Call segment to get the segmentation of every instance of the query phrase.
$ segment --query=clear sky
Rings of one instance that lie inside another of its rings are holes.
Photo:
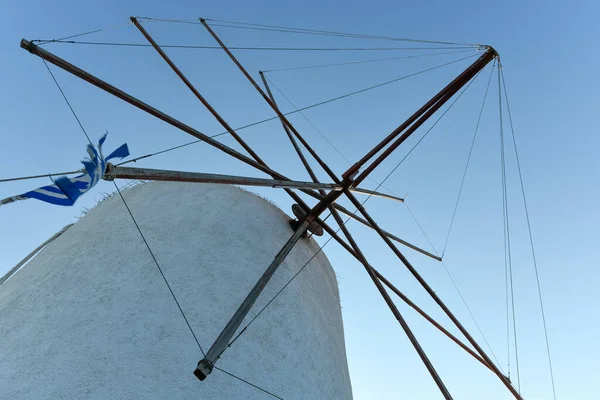
[[[465,43],[491,44],[501,53],[520,154],[545,304],[558,399],[598,399],[594,368],[599,355],[596,339],[600,334],[595,290],[600,279],[597,256],[600,193],[597,126],[599,82],[597,77],[600,4],[594,1],[550,2],[320,2],[223,2],[202,5],[196,2],[104,1],[4,2],[0,9],[0,47],[4,58],[0,66],[0,178],[79,169],[86,141],[41,61],[19,48],[19,39],[51,39],[126,23],[130,15],[189,20],[199,17],[275,25]],[[494,75],[453,229],[444,259],[504,371],[508,369],[500,165],[497,79]],[[440,393],[360,265],[333,242],[324,248],[339,277],[350,369],[355,399],[437,399]],[[384,185],[403,196],[436,249],[442,252],[461,178],[489,74],[489,67]],[[465,61],[306,112],[307,116],[347,159],[355,161],[470,63]],[[219,126],[151,49],[52,44],[46,48],[209,134],[220,133]],[[520,378],[523,396],[531,400],[552,398],[534,272],[512,149],[507,147],[507,173]],[[134,157],[189,141],[189,136],[59,70],[52,68],[93,140],[108,130],[107,150],[127,141]],[[297,106],[304,106],[469,55],[465,53],[317,69],[269,73],[269,77]],[[168,53],[234,128],[274,115],[225,56],[220,51],[171,49]],[[0,275],[34,248],[66,224],[75,221],[85,207],[92,207],[112,186],[102,182],[72,208],[62,208],[31,200],[0,207]],[[398,301],[399,307],[456,399],[510,399],[510,394],[493,375]],[[423,52],[237,52],[240,59],[254,75],[263,70],[401,56]],[[457,332],[376,235],[351,222],[370,262],[408,295],[452,331]],[[214,28],[231,46],[382,47],[405,46],[403,42],[363,40]],[[262,176],[201,143],[139,162],[139,166]],[[276,121],[245,130],[239,133],[276,169],[296,179],[308,180]],[[407,249],[405,253],[487,351],[482,338],[440,264]],[[374,198],[366,206],[383,227],[424,248],[431,248],[404,205]],[[146,27],[161,44],[215,44],[201,26],[147,22]],[[291,120],[339,175],[350,165],[298,114]],[[82,40],[145,43],[131,24],[86,36]],[[424,129],[373,173],[373,179],[380,181],[422,136]],[[0,183],[0,198],[21,193],[49,182],[42,180]],[[288,212],[291,202],[282,193],[274,189],[260,191]],[[514,344],[511,337],[511,378],[517,383]],[[238,149],[233,140],[223,135],[219,140]],[[280,97],[281,107],[287,111],[294,109]]]

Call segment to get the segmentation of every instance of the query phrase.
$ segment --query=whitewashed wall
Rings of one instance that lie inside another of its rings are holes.
[[[201,383],[192,373],[201,354],[118,195],[102,202],[0,287],[0,399],[268,399],[272,397],[217,370]],[[284,213],[263,199],[237,188],[221,185],[171,183],[147,183],[123,192],[128,203],[167,277],[200,342],[206,351],[254,283],[292,233]],[[222,357],[216,365],[285,399],[352,399],[336,277],[325,255],[321,252],[312,262]],[[277,272],[249,314],[248,321],[319,248],[314,241],[303,239]]]

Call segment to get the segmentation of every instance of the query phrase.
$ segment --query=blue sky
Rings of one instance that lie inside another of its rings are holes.
[[[40,60],[19,48],[20,39],[56,38],[128,22],[129,15],[174,19],[206,18],[411,38],[493,45],[501,54],[516,131],[546,307],[558,398],[597,399],[592,373],[598,353],[595,339],[600,333],[595,290],[600,277],[595,254],[600,220],[597,205],[600,200],[597,122],[599,83],[597,76],[600,5],[596,2],[435,2],[402,4],[397,2],[227,2],[200,4],[193,2],[51,2],[3,3],[0,19],[1,74],[0,117],[3,142],[0,148],[0,178],[78,169],[86,141]],[[497,81],[493,78],[445,261],[506,373],[507,359],[498,124]],[[324,249],[339,275],[350,369],[356,399],[441,398],[438,390],[361,267],[335,244]],[[442,249],[489,72],[487,68],[428,137],[384,185],[402,196],[408,193],[407,203],[437,250]],[[354,161],[470,63],[466,61],[310,111],[306,115],[347,158]],[[223,131],[152,50],[53,44],[46,48],[207,133]],[[526,399],[552,399],[532,262],[513,155],[511,148],[506,150],[521,388]],[[142,155],[188,141],[190,137],[63,72],[53,69],[89,134],[96,139],[108,129],[107,149],[128,142],[133,155]],[[270,73],[269,77],[296,105],[303,106],[462,57],[455,54],[342,67]],[[168,53],[234,128],[273,115],[222,52],[172,49]],[[55,207],[30,200],[0,208],[0,274],[9,269],[37,245],[80,215],[83,207],[91,207],[112,187],[102,182],[71,209]],[[403,305],[398,304],[456,399],[505,399],[512,398],[495,377],[462,352]],[[446,326],[451,326],[375,234],[351,223],[371,263]],[[201,144],[141,161],[138,166],[256,175],[261,175]],[[258,70],[399,56],[397,52],[278,53],[235,52],[255,77]],[[278,34],[215,28],[227,44],[245,46],[395,46],[403,43]],[[296,179],[307,179],[276,121],[239,132],[274,168]],[[430,247],[405,206],[374,198],[366,205],[383,227],[424,248]],[[484,343],[440,264],[406,250],[406,254],[478,340]],[[146,27],[161,44],[214,44],[199,26],[147,23]],[[338,174],[349,166],[307,122],[295,115],[291,120]],[[144,43],[140,34],[130,24],[85,37],[90,40]],[[48,180],[0,183],[0,198],[24,192]],[[417,135],[372,174],[380,182],[421,135]],[[291,202],[278,191],[259,191],[288,211]],[[221,141],[238,149],[231,139],[221,136]],[[516,382],[514,354],[510,369]],[[293,109],[280,98],[282,109]]]

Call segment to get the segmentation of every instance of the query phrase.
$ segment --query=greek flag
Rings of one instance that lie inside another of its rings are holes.
[[[105,158],[102,153],[102,146],[106,138],[106,133],[99,141],[97,149],[91,144],[87,146],[87,152],[90,158],[81,162],[85,168],[85,173],[72,178],[64,177],[55,180],[53,185],[44,186],[17,196],[6,199],[0,202],[0,205],[17,200],[22,200],[28,198],[32,198],[56,205],[69,206],[73,205],[80,196],[92,188],[103,176],[106,170],[107,163],[110,159],[117,158],[122,159],[130,154],[126,143],[122,145]]]

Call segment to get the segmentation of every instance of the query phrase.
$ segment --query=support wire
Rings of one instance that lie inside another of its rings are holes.
[[[508,277],[507,294],[510,288],[510,300],[512,319],[513,336],[514,344],[518,391],[521,392],[520,380],[517,334],[514,295],[514,286],[512,265],[509,217],[509,213],[507,191],[505,150],[504,138],[503,119],[501,89],[501,76],[499,67],[498,72],[498,95],[499,107],[500,137],[501,166],[502,178],[503,213],[505,264],[505,273]],[[509,355],[509,365],[508,376],[510,380],[510,352]],[[508,308],[507,310],[507,318],[508,316]]]
[[[124,198],[117,184],[113,180],[113,183],[125,206],[130,216],[153,260],[163,279],[182,316],[188,327],[201,352],[205,356],[204,351],[191,326],[173,291],[158,262],[151,248]],[[44,59],[43,61],[47,69],[68,106],[72,114],[77,121],[83,133],[91,145],[94,145],[75,112],[51,70]]]
[[[481,107],[477,122],[471,143],[465,167],[459,188],[456,201],[454,208],[445,242],[442,253],[441,257],[443,258],[446,250],[458,207],[467,173],[475,143],[481,120],[486,100],[493,75],[494,70],[496,63],[495,59],[490,74]]]
[[[520,163],[517,148],[513,123],[503,71],[504,70],[500,69],[502,80],[504,93],[511,131],[512,141],[514,147],[517,167],[526,217],[534,268],[536,279],[537,289],[543,325],[545,340],[548,362],[552,388],[553,394],[553,399],[556,400],[556,395],[555,384],[550,347],[549,343],[547,326],[541,288],[533,238],[529,214],[525,192],[524,185]]]

